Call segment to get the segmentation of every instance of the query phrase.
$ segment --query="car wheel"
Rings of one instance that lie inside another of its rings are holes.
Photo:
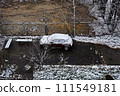
[[[69,46],[64,46],[64,49],[67,50],[69,49]]]

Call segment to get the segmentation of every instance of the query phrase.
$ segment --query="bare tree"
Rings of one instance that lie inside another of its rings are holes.
[[[43,50],[40,46],[39,48],[40,44],[39,46],[34,43],[33,42],[34,48],[31,48],[31,49],[27,47],[26,48],[28,49],[29,53],[28,55],[24,54],[23,58],[30,61],[31,63],[35,65],[35,69],[42,69],[43,64],[44,62],[48,57],[48,53],[50,50],[49,46],[47,46],[47,45],[43,47]]]
[[[76,33],[76,21],[75,23],[76,15],[75,11],[76,12],[75,0],[73,0],[73,8],[74,12],[73,12],[74,24],[74,37]]]
[[[30,0],[30,3],[34,3],[34,0]]]
[[[118,15],[120,3],[120,0],[98,0],[96,4],[94,6],[91,12],[94,12],[90,14],[94,16],[98,19],[96,20],[94,20],[92,24],[92,28],[95,29],[92,31],[96,32],[97,35],[103,35],[105,34],[108,35],[106,34],[110,35],[114,35],[112,34],[117,35],[118,33],[118,29],[117,31],[115,30],[119,28],[117,28],[119,25],[118,26],[119,22],[120,19]]]
[[[119,10],[118,9],[120,5],[120,0],[101,0],[101,5],[102,3],[105,8],[104,10],[103,8],[104,14],[104,19],[105,23],[107,23],[110,34],[113,34],[115,30],[118,23],[118,18],[117,14]],[[106,1],[108,2],[105,2]]]
[[[12,5],[13,4],[13,0],[6,0],[6,2],[10,5]]]

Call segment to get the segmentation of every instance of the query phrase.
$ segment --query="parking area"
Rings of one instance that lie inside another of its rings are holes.
[[[74,45],[68,50],[67,51],[62,48],[49,47],[45,50],[42,46],[40,46],[39,42],[37,42],[21,43],[13,41],[9,49],[5,49],[3,50],[3,54],[2,54],[4,59],[9,59],[10,61],[10,63],[23,64],[25,63],[23,62],[21,63],[22,60],[19,58],[24,55],[29,56],[31,50],[34,51],[34,54],[38,55],[39,53],[47,51],[47,55],[45,60],[43,64],[48,65],[54,64],[55,65],[59,64],[60,58],[62,58],[67,59],[67,63],[66,64],[72,65],[89,64],[101,64],[101,62],[99,56],[96,51],[97,51],[96,46],[93,44],[82,43],[76,42],[74,40]],[[38,50],[36,50],[36,49],[37,46],[37,49],[40,49]],[[27,62],[26,60],[25,64]],[[18,59],[15,59],[16,58]]]
[[[33,73],[35,69],[35,65],[38,63],[45,66],[46,65],[86,65],[84,66],[91,65],[99,65],[104,63],[106,64],[118,65],[120,64],[120,60],[116,59],[119,57],[120,57],[120,50],[116,50],[108,48],[107,46],[91,44],[89,43],[82,43],[74,41],[72,48],[66,51],[64,48],[59,48],[49,47],[45,48],[41,46],[40,47],[39,40],[35,42],[28,42],[30,43],[23,42],[25,43],[13,41],[9,49],[3,49],[1,52],[0,58],[1,62],[1,66],[3,64],[13,65],[13,64],[17,65],[17,69],[16,72],[17,74],[21,74],[23,79],[27,79],[25,78],[32,79],[33,77]],[[26,70],[25,66],[27,65],[28,67],[28,65],[30,66],[30,70]],[[104,62],[103,61],[104,59]]]
[[[22,62],[22,58],[21,58],[23,55],[30,56],[31,53],[36,55],[43,53],[47,54],[45,60],[44,58],[43,62],[44,60],[43,65],[55,65],[59,64],[60,58],[66,59],[67,63],[65,64],[74,65],[81,65],[87,64],[85,65],[94,64],[102,64],[101,57],[100,57],[101,55],[105,62],[105,64],[120,64],[120,61],[117,59],[120,55],[120,50],[118,49],[115,50],[115,49],[108,48],[107,46],[91,44],[92,43],[83,43],[74,41],[73,46],[68,50],[67,51],[60,47],[60,48],[51,47],[47,47],[47,49],[43,49],[45,48],[41,46],[40,47],[39,40],[35,42],[19,42],[13,41],[9,49],[3,49],[1,52],[1,58],[10,60],[9,63],[12,64],[12,63],[19,64],[24,64],[24,62]],[[29,60],[26,60],[26,62],[29,63]]]

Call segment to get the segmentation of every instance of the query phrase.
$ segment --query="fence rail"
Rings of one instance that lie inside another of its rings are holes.
[[[46,22],[48,23],[42,22],[2,22],[1,25],[24,25],[22,24],[29,25],[37,25],[41,24],[45,25],[52,24],[63,24],[65,22]],[[86,23],[84,24],[90,24],[91,22],[92,21],[87,22],[89,21],[81,21],[77,22],[76,20],[76,23],[82,24]],[[73,22],[69,22],[68,25],[71,24],[75,23]]]

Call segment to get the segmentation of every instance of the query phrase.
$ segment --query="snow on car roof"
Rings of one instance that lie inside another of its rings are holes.
[[[68,34],[64,34],[56,33],[51,35],[50,34],[49,39],[68,39],[69,37],[69,35]]]

